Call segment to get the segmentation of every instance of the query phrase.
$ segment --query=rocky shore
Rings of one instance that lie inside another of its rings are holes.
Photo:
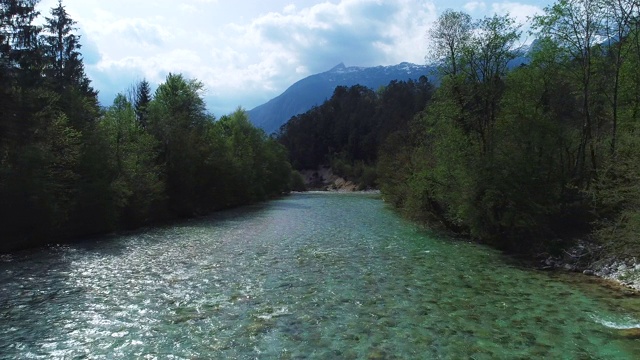
[[[312,170],[304,170],[300,172],[304,179],[305,185],[308,190],[317,191],[325,191],[348,192],[360,191],[360,184],[352,182],[334,174],[330,167],[319,167],[318,169]]]
[[[608,261],[602,261],[595,263],[592,269],[586,269],[582,272],[589,275],[594,275],[606,279],[611,280],[636,291],[640,291],[640,265],[636,258],[621,260],[611,259]]]
[[[598,277],[612,282],[640,293],[640,263],[637,258],[633,257],[624,258],[612,256],[601,255],[605,253],[601,247],[585,241],[578,241],[573,247],[566,251],[560,256],[549,256],[543,257],[539,264],[540,268],[545,269],[555,269],[576,272],[580,272],[586,275]]]

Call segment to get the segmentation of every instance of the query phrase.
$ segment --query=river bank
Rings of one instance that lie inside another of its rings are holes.
[[[581,273],[585,275],[598,277],[615,285],[631,290],[640,296],[640,263],[635,257],[622,259],[609,255],[599,246],[585,241],[577,241],[575,245],[565,251],[559,256],[537,256],[532,259],[527,257],[526,261],[531,267],[546,270]],[[309,170],[301,172],[309,189],[308,193],[321,192],[359,192],[375,194],[380,194],[380,190],[369,190],[357,191],[358,185],[347,181],[333,173],[330,168],[324,167],[317,170]]]
[[[555,270],[581,273],[590,276],[594,276],[611,282],[619,286],[632,290],[638,295],[640,295],[640,263],[637,258],[633,257],[622,258],[608,254],[602,247],[594,244],[583,241],[578,241],[575,245],[568,249],[564,250],[562,256],[549,256],[539,260],[538,266],[543,269],[551,269]]]
[[[334,173],[332,168],[327,166],[321,166],[316,169],[301,170],[300,173],[302,176],[307,190],[314,191],[350,192],[363,191],[379,191],[365,186],[365,185],[338,175]]]
[[[613,284],[632,290],[640,295],[640,262],[634,257],[622,259],[608,254],[602,247],[588,241],[576,241],[575,245],[563,251],[562,255],[550,255],[544,256],[538,255],[532,258],[527,258],[526,262],[531,266],[538,269],[581,273],[586,275],[593,276],[609,281]],[[339,176],[335,175],[330,167],[321,167],[317,169],[300,171],[309,192],[359,192],[360,186]],[[365,190],[362,192],[380,193],[380,190]]]

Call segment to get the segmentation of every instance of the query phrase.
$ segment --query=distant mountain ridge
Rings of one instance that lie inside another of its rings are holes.
[[[410,79],[416,80],[423,76],[434,79],[434,67],[403,62],[397,65],[369,67],[347,67],[342,63],[325,72],[309,76],[295,83],[280,95],[264,104],[256,107],[248,112],[249,118],[255,126],[261,128],[270,134],[276,131],[293,116],[306,112],[314,106],[319,105],[331,97],[337,86],[346,86],[361,85],[375,90],[381,86],[385,86],[393,80],[406,81]]]

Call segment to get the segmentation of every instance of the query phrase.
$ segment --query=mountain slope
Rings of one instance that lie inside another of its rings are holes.
[[[432,81],[433,67],[413,64],[404,62],[400,64],[391,66],[363,67],[347,67],[342,63],[326,72],[312,75],[295,83],[283,93],[270,101],[249,111],[249,117],[253,124],[270,134],[276,131],[293,116],[305,112],[314,106],[322,104],[326,99],[330,98],[337,86],[345,86],[362,85],[374,89],[387,85],[391,80],[399,80],[418,79],[422,76],[428,76]]]

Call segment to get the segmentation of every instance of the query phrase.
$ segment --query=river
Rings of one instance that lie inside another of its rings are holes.
[[[493,359],[500,358],[629,359],[640,358],[640,341],[624,337],[625,328],[640,326],[640,299],[602,286],[591,278],[526,269],[494,250],[479,245],[441,238],[400,218],[375,195],[307,193],[167,226],[77,243],[0,256],[0,359],[197,359]]]

